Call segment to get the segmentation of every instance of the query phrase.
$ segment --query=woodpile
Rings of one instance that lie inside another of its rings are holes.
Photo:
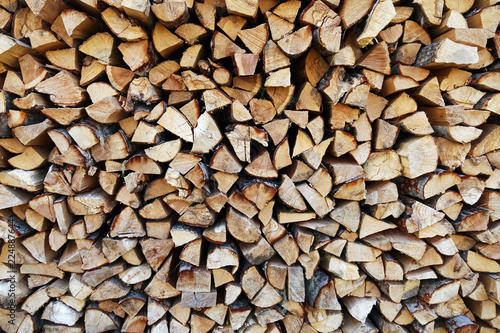
[[[258,333],[370,333],[410,332],[491,333],[500,331],[500,60],[500,0],[70,0],[1,0],[0,13],[0,331],[11,333],[45,332]]]

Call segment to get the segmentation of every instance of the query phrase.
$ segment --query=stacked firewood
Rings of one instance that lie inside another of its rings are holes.
[[[500,206],[500,7],[499,0],[203,0],[1,0],[0,5],[0,201],[0,330],[7,332],[55,332],[248,333],[497,332],[500,328]]]

